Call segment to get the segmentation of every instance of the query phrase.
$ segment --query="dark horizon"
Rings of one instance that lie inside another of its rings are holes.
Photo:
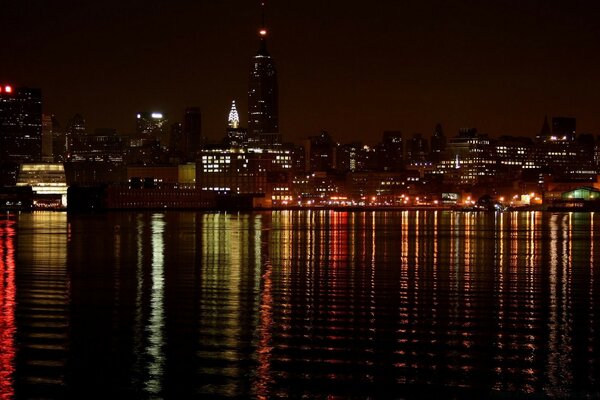
[[[280,92],[280,130],[284,141],[298,141],[323,129],[342,142],[360,140],[370,144],[379,140],[384,130],[400,130],[406,138],[417,132],[429,136],[439,121],[448,136],[454,136],[460,127],[474,127],[495,137],[503,135],[534,136],[540,131],[544,116],[576,116],[578,132],[600,133],[599,103],[600,34],[594,2],[531,1],[524,4],[431,1],[400,3],[385,0],[371,7],[355,1],[305,2],[268,2],[266,23],[270,31],[268,46],[278,68]],[[178,3],[132,1],[125,5],[111,0],[96,4],[57,2],[42,5],[29,1],[5,4],[0,32],[5,57],[0,82],[43,89],[44,112],[55,114],[63,126],[77,111],[85,116],[88,128],[113,127],[125,134],[134,131],[136,112],[160,110],[173,122],[181,122],[185,107],[198,106],[202,109],[203,133],[213,140],[224,135],[231,100],[236,100],[243,126],[247,126],[247,95],[250,60],[259,47],[260,2]]]

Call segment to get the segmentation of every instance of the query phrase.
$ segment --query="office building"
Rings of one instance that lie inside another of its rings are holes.
[[[41,160],[45,162],[53,162],[54,158],[53,153],[53,140],[54,136],[53,129],[53,120],[52,116],[47,114],[42,114],[42,141]]]
[[[408,141],[406,151],[406,160],[407,164],[412,165],[419,165],[428,162],[429,151],[428,148],[428,143],[427,139],[423,137],[421,133],[415,133],[412,138]]]
[[[42,151],[42,99],[41,90],[14,86],[9,84],[1,84],[0,89],[0,162],[11,162],[15,163],[37,161],[41,159]]]
[[[404,169],[403,143],[401,131],[384,131],[382,141],[377,148],[377,154],[380,165],[377,169],[381,171],[390,171],[394,172],[401,171]]]
[[[167,147],[169,144],[167,128],[167,120],[162,112],[138,112],[136,115],[136,136],[141,139],[154,139],[158,141],[162,147]]]
[[[431,137],[430,144],[431,160],[434,162],[439,162],[441,159],[446,148],[447,140],[442,128],[441,124],[437,123],[435,127],[433,135]]]
[[[66,159],[70,160],[72,156],[74,143],[80,137],[85,136],[86,132],[86,127],[85,120],[82,115],[78,113],[73,116],[68,122],[65,129],[65,143]]]
[[[304,140],[305,160],[305,172],[326,171],[331,171],[337,167],[337,145],[328,132],[322,131],[319,135],[310,137]]]
[[[473,185],[479,183],[488,182],[494,177],[496,170],[496,160],[493,154],[491,142],[487,135],[479,134],[475,128],[462,128],[457,136],[449,140],[443,159],[437,166],[436,172],[444,175],[444,180],[449,183],[461,185]]]
[[[252,58],[250,72],[248,98],[248,141],[252,143],[256,143],[265,146],[281,144],[282,140],[279,130],[278,111],[278,91],[277,74],[274,61],[267,50],[266,38],[267,36],[267,30],[263,27],[259,32],[259,49],[256,55]]]
[[[576,132],[576,119],[571,117],[552,117],[552,136],[558,140],[574,141]]]
[[[181,152],[183,153],[184,159],[194,160],[197,154],[200,150],[203,142],[202,135],[202,122],[201,111],[199,107],[188,107],[185,111],[183,120],[182,133],[182,138],[180,148]]]

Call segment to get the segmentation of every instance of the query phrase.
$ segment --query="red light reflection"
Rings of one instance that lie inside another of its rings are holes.
[[[14,381],[13,376],[15,367],[14,362],[16,353],[15,338],[16,329],[15,318],[15,298],[16,294],[15,275],[14,248],[14,222],[8,220],[0,221],[0,399],[12,399],[14,396]]]

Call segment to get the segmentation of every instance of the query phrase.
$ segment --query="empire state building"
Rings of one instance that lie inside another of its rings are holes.
[[[277,75],[274,61],[268,52],[266,42],[267,30],[263,27],[259,32],[260,43],[258,53],[251,59],[251,65],[249,82],[248,103],[248,141],[257,144],[265,146],[282,144],[281,136],[279,132],[278,119],[278,92]]]

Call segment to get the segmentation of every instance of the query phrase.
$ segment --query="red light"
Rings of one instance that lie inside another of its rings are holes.
[[[5,87],[5,92],[8,93],[12,93],[12,87],[8,85],[6,86]]]

